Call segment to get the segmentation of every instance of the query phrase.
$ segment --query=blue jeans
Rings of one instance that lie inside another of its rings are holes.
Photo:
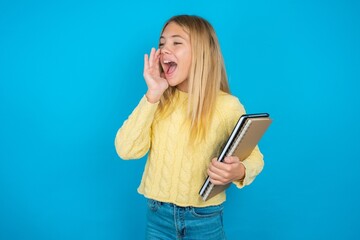
[[[148,199],[147,223],[146,234],[146,239],[151,240],[168,240],[172,239],[191,240],[219,240],[226,239],[223,227],[223,219],[222,215],[223,211],[223,206],[221,205],[206,207],[182,207],[169,203],[165,203],[150,199]]]

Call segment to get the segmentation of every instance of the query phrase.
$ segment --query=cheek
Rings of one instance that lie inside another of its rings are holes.
[[[192,59],[191,53],[192,52],[189,51],[185,52],[184,56],[185,62],[186,67],[189,68],[190,68]]]
[[[182,49],[180,50],[182,51],[178,51],[178,56],[182,58],[180,59],[182,59],[187,62],[191,60],[191,49],[186,48],[184,48]]]
[[[177,54],[178,57],[181,63],[181,67],[183,74],[188,75],[191,67],[192,56],[191,55],[191,50],[189,49],[182,49],[182,51],[179,51]]]

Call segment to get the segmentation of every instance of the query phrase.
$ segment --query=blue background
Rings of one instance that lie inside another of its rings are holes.
[[[225,208],[225,227],[229,239],[360,239],[360,232],[357,228],[360,221],[360,179],[359,136],[360,98],[358,93],[360,76],[360,5],[358,1],[264,1],[130,1],[124,2],[111,0],[95,1],[17,1],[1,0],[0,5],[0,239],[143,239],[145,222],[146,200],[135,191],[140,181],[145,160],[123,161],[116,155],[113,143],[116,132],[146,91],[146,86],[142,77],[143,55],[156,45],[163,23],[171,16],[184,13],[201,15],[212,23],[217,32],[223,52],[233,94],[238,96],[249,112],[270,112],[274,122],[259,144],[266,161],[264,170],[251,186],[239,191],[234,187],[229,190]]]

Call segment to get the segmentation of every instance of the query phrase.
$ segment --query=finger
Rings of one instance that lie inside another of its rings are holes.
[[[160,56],[160,49],[157,49],[155,52],[155,56],[158,57]]]
[[[213,180],[219,181],[218,180],[222,179],[222,176],[221,176],[214,172],[209,169],[208,170],[207,172],[209,177]]]
[[[240,162],[239,158],[235,156],[227,156],[229,157],[225,157],[224,162],[229,164],[236,163]]]
[[[159,49],[157,50],[156,50],[155,54],[154,63],[154,67],[157,72],[161,71],[160,70],[160,49]]]
[[[155,52],[155,48],[152,48],[150,53],[149,64],[150,69],[153,65],[154,58]]]
[[[161,78],[165,78],[165,74],[161,69],[160,76]]]
[[[148,54],[145,54],[144,57],[144,73],[149,67],[149,63]]]
[[[221,168],[224,166],[220,165],[222,167],[218,167],[215,165],[219,165],[216,163],[218,163],[217,161],[213,161],[210,165],[208,169],[209,171],[210,172],[215,175],[221,178],[225,178],[228,177],[228,172],[226,168]],[[221,164],[225,165],[222,163],[221,163]]]
[[[217,159],[213,159],[211,163],[211,167],[212,165],[213,167],[223,171],[230,171],[230,167],[228,163],[221,162],[216,160]]]
[[[226,179],[221,176],[216,174],[217,173],[212,172],[209,170],[208,169],[208,174],[211,182],[216,185],[222,185],[226,183],[227,183]]]

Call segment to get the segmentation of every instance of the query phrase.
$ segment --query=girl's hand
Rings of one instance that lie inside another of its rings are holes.
[[[156,50],[152,47],[149,58],[147,54],[144,55],[144,70],[143,75],[145,79],[146,83],[148,87],[148,90],[146,94],[148,101],[154,103],[159,101],[161,97],[164,92],[169,86],[168,82],[167,81],[162,75],[160,71],[159,58],[160,60],[160,49]]]
[[[208,169],[208,174],[212,183],[216,185],[223,185],[227,184],[236,180],[244,179],[245,175],[245,168],[244,166],[236,156],[232,156],[228,157],[225,157],[224,162],[221,162],[217,161],[217,158],[212,159],[211,163]]]

